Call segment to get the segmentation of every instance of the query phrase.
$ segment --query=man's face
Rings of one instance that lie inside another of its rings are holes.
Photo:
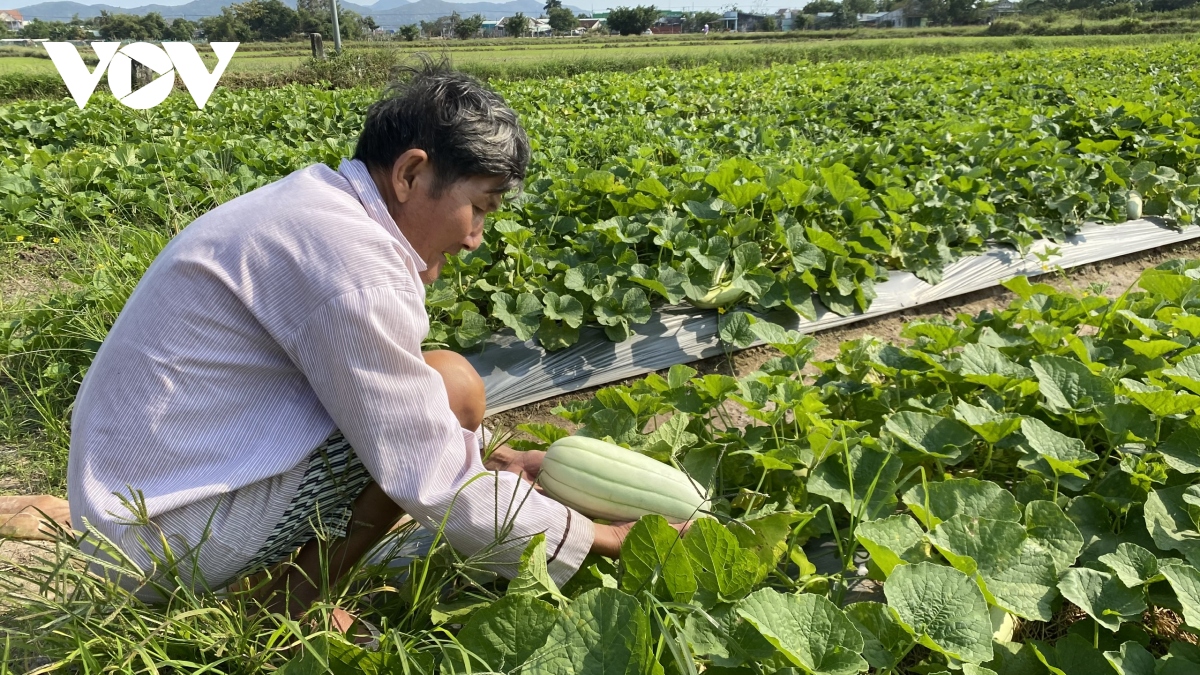
[[[428,267],[420,276],[424,283],[431,283],[436,280],[445,264],[445,255],[455,255],[464,250],[474,250],[482,244],[485,216],[499,208],[503,194],[500,190],[504,182],[503,177],[475,176],[442,186],[440,193],[434,194],[435,177],[432,167],[427,160],[407,171],[393,171],[394,200],[384,197],[389,203],[389,209],[399,228]]]

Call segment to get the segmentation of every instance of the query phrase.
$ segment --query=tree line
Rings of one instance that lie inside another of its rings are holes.
[[[76,14],[70,22],[31,20],[15,35],[26,38],[60,41],[92,39],[96,30],[104,40],[154,40],[185,41],[200,36],[212,41],[236,41],[241,42],[282,40],[301,34],[316,32],[329,36],[333,35],[332,13],[328,0],[297,0],[297,8],[293,9],[279,0],[249,0],[223,7],[221,14],[192,21],[178,17],[169,23],[157,11],[141,16],[103,11],[97,18],[81,19]],[[339,9],[339,27],[344,39],[360,38],[378,28],[374,20],[349,10]],[[13,33],[0,27],[8,36]]]

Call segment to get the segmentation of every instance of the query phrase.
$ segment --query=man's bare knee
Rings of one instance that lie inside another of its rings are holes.
[[[443,350],[434,350],[423,353],[427,364],[439,372],[444,382],[451,408],[463,429],[474,430],[481,426],[486,408],[486,398],[484,385],[480,376],[465,358],[454,352]]]

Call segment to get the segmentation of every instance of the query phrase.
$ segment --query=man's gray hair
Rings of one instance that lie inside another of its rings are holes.
[[[406,75],[391,84],[379,99],[369,107],[364,125],[355,149],[354,158],[363,161],[369,168],[390,170],[399,156],[409,149],[420,149],[428,154],[436,175],[435,193],[455,182],[475,176],[503,176],[503,191],[521,187],[524,180],[530,155],[528,139],[515,113],[501,96],[466,74],[452,70],[445,61],[436,62],[421,54],[419,65],[403,69]]]

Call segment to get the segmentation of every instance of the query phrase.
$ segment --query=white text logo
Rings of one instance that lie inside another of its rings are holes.
[[[107,70],[109,87],[114,96],[123,104],[133,109],[149,109],[161,103],[172,92],[176,71],[199,108],[203,108],[240,42],[209,42],[218,59],[216,66],[210,74],[193,44],[186,42],[164,42],[159,46],[141,41],[122,46],[117,42],[90,42],[99,60],[97,67],[91,73],[73,44],[66,42],[44,42],[45,47],[71,94],[81,109],[85,107],[100,79]],[[156,73],[157,77],[136,91],[132,91],[132,62],[136,60]]]

